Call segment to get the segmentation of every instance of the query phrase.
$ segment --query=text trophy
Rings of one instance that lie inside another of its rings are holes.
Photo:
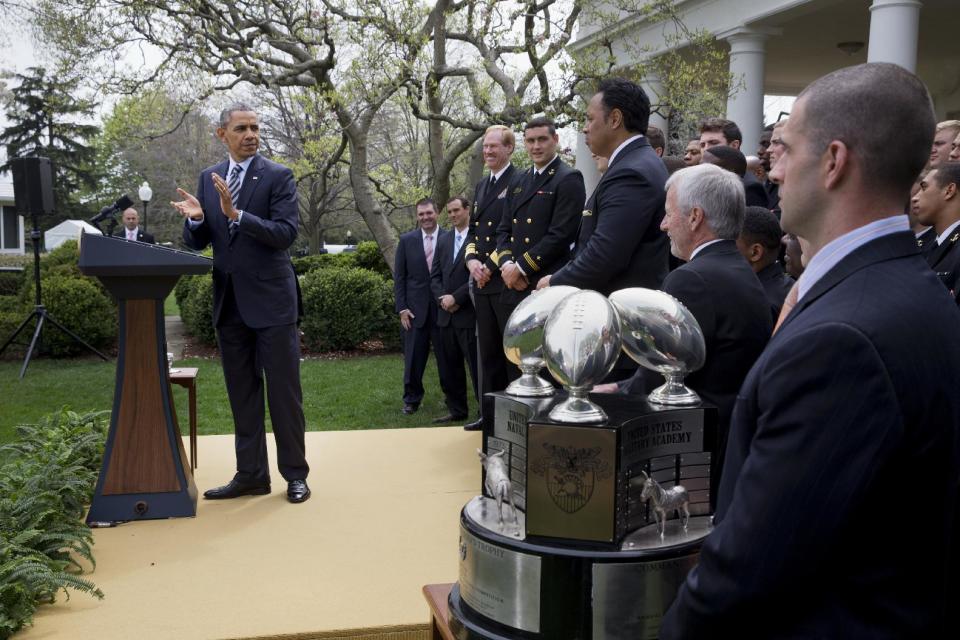
[[[510,383],[506,389],[507,394],[522,397],[543,397],[552,396],[555,392],[553,385],[539,376],[539,372],[545,365],[543,357],[543,345],[544,325],[550,314],[558,304],[568,296],[580,290],[569,286],[554,286],[535,291],[518,305],[511,314],[505,326],[503,342],[505,354],[508,360],[518,366],[522,373],[521,377]]]
[[[677,406],[697,405],[700,401],[698,394],[683,384],[684,375],[703,367],[706,355],[705,344],[702,331],[697,320],[687,308],[672,296],[662,291],[642,288],[630,288],[617,291],[610,295],[610,301],[617,310],[620,319],[623,350],[635,361],[645,368],[661,373],[666,383],[648,394],[648,402],[664,405]]]

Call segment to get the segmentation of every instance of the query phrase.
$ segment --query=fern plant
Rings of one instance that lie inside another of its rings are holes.
[[[17,426],[17,441],[0,448],[0,545],[0,640],[4,640],[30,622],[38,604],[53,603],[60,590],[69,597],[69,589],[102,598],[103,593],[80,575],[85,570],[84,561],[92,568],[95,564],[92,549],[92,533],[82,520],[86,506],[91,499],[102,458],[109,415],[108,411],[80,415],[64,409],[42,419],[38,424]]]

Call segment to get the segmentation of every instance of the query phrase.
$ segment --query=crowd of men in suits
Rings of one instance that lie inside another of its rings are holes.
[[[413,349],[437,328],[450,334],[433,338],[450,420],[467,418],[462,363],[469,362],[476,395],[501,390],[517,372],[503,360],[502,337],[508,314],[534,289],[563,284],[608,293],[626,287],[662,288],[687,306],[701,325],[707,348],[706,363],[686,382],[720,411],[720,476],[713,530],[662,626],[662,638],[746,637],[938,637],[945,622],[950,576],[955,573],[960,465],[960,355],[957,273],[960,263],[960,121],[935,124],[929,94],[918,78],[893,64],[873,63],[839,70],[814,82],[800,94],[790,118],[766,129],[755,159],[743,156],[737,124],[716,117],[705,121],[683,158],[663,158],[663,133],[648,127],[650,103],[640,86],[622,79],[604,80],[588,104],[583,132],[603,176],[587,199],[581,174],[558,158],[555,126],[543,117],[527,122],[522,137],[534,166],[521,172],[509,162],[516,143],[511,129],[491,126],[482,142],[489,175],[476,186],[473,202],[459,196],[446,205],[457,232],[441,232],[431,252],[437,208],[431,201],[420,202],[434,222],[404,236],[397,254],[397,308]],[[593,392],[644,394],[662,380],[625,362]],[[924,561],[903,547],[909,514],[883,519],[893,504],[923,515]],[[409,396],[405,377],[405,412],[415,412],[424,392],[417,379]],[[420,345],[421,362],[407,355],[408,371],[421,375],[427,351]],[[901,154],[886,153],[893,138],[900,140]],[[431,326],[415,326],[420,313]]]

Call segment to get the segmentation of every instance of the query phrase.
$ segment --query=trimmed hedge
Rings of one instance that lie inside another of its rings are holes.
[[[115,343],[118,333],[118,321],[117,310],[111,299],[95,284],[86,278],[67,276],[52,270],[50,275],[41,278],[44,304],[53,317],[88,343],[97,348],[105,348]],[[84,348],[56,327],[45,324],[43,334],[43,344],[55,358],[83,353]]]
[[[213,324],[213,282],[211,274],[183,277],[175,290],[182,320],[186,327],[188,332],[203,343],[211,346],[216,344],[216,333]]]
[[[299,257],[292,260],[296,275],[304,275],[316,269],[325,268],[349,268],[358,267],[357,262],[353,253],[342,253],[338,254],[316,254],[303,257]]]
[[[393,311],[392,288],[379,275],[367,269],[349,268],[315,269],[301,279],[305,317],[301,326],[307,348],[318,351],[352,349],[373,338],[381,338],[385,327],[384,311],[387,306],[388,293],[391,316]]]
[[[21,271],[0,271],[0,296],[15,296],[21,289],[25,274]]]
[[[379,274],[386,279],[392,279],[392,271],[383,257],[378,244],[372,241],[366,241],[358,244],[355,251],[352,255],[355,256],[356,265],[361,268],[365,268],[373,271]]]
[[[91,531],[82,521],[86,505],[90,502],[102,460],[110,412],[99,412],[82,415],[63,410],[42,419],[40,424],[17,426],[18,441],[0,448],[0,460],[7,460],[0,468],[0,639],[6,639],[31,621],[38,604],[54,602],[58,592],[74,589],[103,599],[103,593],[90,582],[78,576],[85,570],[81,560],[95,566],[91,548],[93,541]]]

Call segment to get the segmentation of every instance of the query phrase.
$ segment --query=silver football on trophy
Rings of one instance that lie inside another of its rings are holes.
[[[544,327],[544,358],[549,371],[569,392],[569,398],[555,406],[549,414],[550,418],[559,422],[587,424],[605,422],[608,418],[603,410],[588,399],[589,390],[608,375],[615,365],[621,346],[620,325],[617,312],[606,297],[594,291],[583,290],[565,297],[549,316]]]
[[[700,402],[700,397],[695,392],[684,385],[683,378],[689,373],[698,369],[705,363],[706,351],[703,334],[698,322],[691,312],[677,299],[663,291],[641,288],[630,288],[617,291],[610,295],[610,300],[617,310],[621,323],[623,350],[642,367],[664,374],[666,383],[648,394],[648,402],[666,405],[692,405]]]
[[[571,294],[576,293],[580,289],[569,286],[552,286],[533,292],[518,305],[511,314],[505,326],[503,344],[507,359],[518,366],[522,373],[521,377],[511,383],[506,389],[507,394],[522,397],[544,397],[553,395],[554,387],[537,374],[544,365],[543,354],[543,338],[545,322],[558,303]]]

